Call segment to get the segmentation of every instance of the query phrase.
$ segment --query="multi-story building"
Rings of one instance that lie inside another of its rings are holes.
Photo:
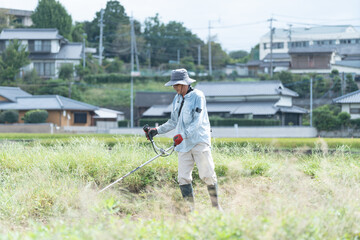
[[[32,21],[31,16],[33,13],[33,11],[24,10],[12,9],[4,8],[0,8],[0,13],[5,22],[4,24],[9,27],[9,26],[14,25],[19,25],[23,26],[28,27],[32,26],[33,22]]]
[[[274,71],[288,69],[295,73],[311,72],[326,73],[330,73],[334,68],[353,73],[360,74],[360,32],[354,27],[350,25],[343,25],[339,26],[326,26],[306,28],[276,29],[273,32],[272,54],[270,54],[271,50],[270,45],[270,31],[260,39],[260,60],[262,60],[265,72],[269,72],[270,64]]]
[[[39,29],[33,28],[23,29],[3,29],[0,35],[0,53],[6,49],[11,40],[17,39],[20,40],[22,45],[26,46],[27,50],[30,54],[29,57],[32,62],[21,70],[28,71],[35,69],[38,75],[44,78],[54,78],[58,77],[59,72],[63,64],[70,64],[75,65],[80,64],[83,52],[83,43],[70,43],[69,41],[59,34],[57,29]]]

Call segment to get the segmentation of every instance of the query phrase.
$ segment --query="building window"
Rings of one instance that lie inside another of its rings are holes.
[[[353,114],[360,114],[360,108],[350,108],[350,113]]]
[[[333,45],[335,44],[335,40],[316,40],[318,41],[314,41],[314,45],[322,46],[323,45]]]
[[[267,49],[267,44],[265,42],[263,45],[264,49]]]
[[[277,43],[273,43],[273,49],[283,49],[284,47],[284,43],[282,42],[275,42]]]
[[[47,40],[35,40],[34,43],[34,52],[50,52],[51,50],[51,41]]]
[[[87,113],[85,112],[75,112],[74,115],[74,123],[80,123],[84,124],[87,123]]]
[[[39,76],[44,76],[48,77],[55,76],[55,63],[53,62],[35,62],[34,65],[34,67],[36,71]]]
[[[353,44],[360,43],[360,39],[341,39],[340,42],[340,44]]]
[[[308,47],[309,45],[309,41],[294,41],[296,42],[291,42],[290,41],[289,46],[294,48],[297,47]]]

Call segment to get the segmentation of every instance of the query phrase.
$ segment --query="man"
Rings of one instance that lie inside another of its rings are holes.
[[[194,197],[192,185],[192,173],[195,162],[198,168],[200,178],[206,183],[211,200],[212,206],[221,210],[218,200],[217,178],[214,169],[214,165],[211,153],[211,146],[210,125],[206,105],[206,100],[204,95],[200,90],[194,89],[189,85],[196,81],[190,78],[186,69],[178,69],[172,71],[171,80],[164,85],[173,87],[177,93],[173,101],[172,106],[171,118],[167,122],[156,128],[151,128],[148,133],[152,137],[158,134],[163,134],[174,129],[176,134],[180,134],[184,140],[174,149],[178,152],[178,179],[182,195],[184,199],[190,202],[193,208],[194,202]]]

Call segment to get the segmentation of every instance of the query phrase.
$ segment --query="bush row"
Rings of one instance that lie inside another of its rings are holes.
[[[129,75],[118,74],[114,73],[109,73],[111,74],[106,74],[88,75],[84,77],[84,81],[88,83],[94,84],[99,83],[129,83],[131,80],[131,76]],[[164,82],[169,81],[170,77],[171,76],[137,76],[139,77],[134,77],[134,81],[142,81],[140,82],[151,81]],[[203,76],[199,77],[196,77],[197,80],[204,81],[204,80],[211,81],[213,77],[209,76]]]
[[[210,122],[211,126],[234,126],[235,123],[239,126],[277,126],[281,125],[279,120],[267,119],[237,119],[233,118],[235,119],[210,119]],[[155,126],[156,122],[160,125],[166,122],[169,119],[163,118],[159,118],[157,119],[151,118],[147,119],[140,119],[139,123],[141,127],[142,125],[148,124],[151,126]]]
[[[236,124],[239,126],[278,126],[280,125],[280,121],[279,120],[267,119],[235,119],[228,118],[230,119],[210,119],[210,122],[211,126],[233,126]]]

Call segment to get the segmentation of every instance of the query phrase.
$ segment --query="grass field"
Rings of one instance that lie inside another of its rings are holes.
[[[360,167],[359,156],[348,151],[352,142],[339,140],[335,143],[326,139],[309,140],[316,150],[310,155],[305,145],[296,145],[292,152],[284,151],[274,151],[274,144],[265,144],[262,139],[236,142],[230,139],[214,139],[213,155],[220,186],[221,202],[224,209],[224,214],[212,209],[205,185],[199,179],[196,168],[194,172],[194,184],[196,203],[196,211],[192,213],[185,213],[186,207],[177,186],[177,158],[176,153],[166,158],[160,158],[136,172],[117,185],[101,194],[96,193],[102,188],[155,155],[150,145],[143,138],[100,135],[96,137],[90,135],[73,137],[65,135],[28,135],[27,141],[10,141],[5,139],[20,140],[22,135],[1,135],[0,147],[0,239],[360,239]],[[159,145],[168,146],[170,142],[166,139],[158,139]],[[331,143],[336,148],[329,152]]]

